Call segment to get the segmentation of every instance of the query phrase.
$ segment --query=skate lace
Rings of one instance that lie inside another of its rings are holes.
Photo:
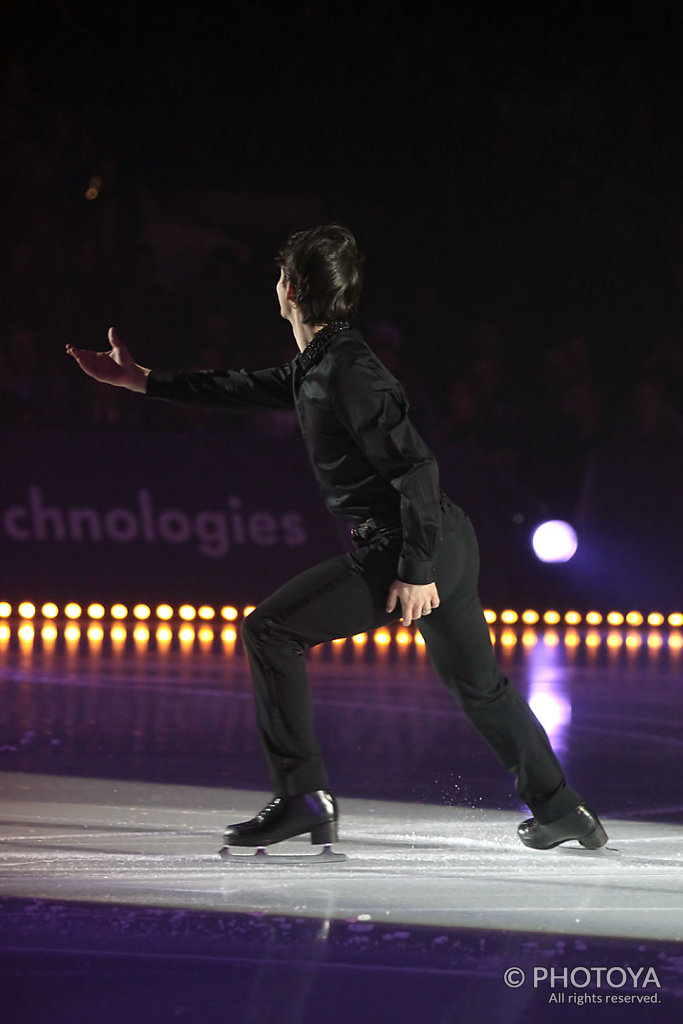
[[[282,801],[282,797],[276,797],[264,806],[257,816],[259,820],[264,820],[274,811],[279,807]]]

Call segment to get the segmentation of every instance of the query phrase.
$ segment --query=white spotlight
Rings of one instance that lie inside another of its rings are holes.
[[[576,552],[578,545],[576,533],[572,526],[567,522],[559,520],[549,520],[538,526],[533,535],[532,544],[535,553],[539,560],[548,563],[559,563],[569,561]]]

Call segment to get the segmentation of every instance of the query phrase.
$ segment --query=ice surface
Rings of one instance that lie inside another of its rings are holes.
[[[225,823],[253,815],[270,797],[268,793],[17,773],[0,774],[0,896],[198,909],[234,913],[259,912],[374,922],[453,928],[464,927],[670,940],[683,940],[683,826],[605,819],[610,842],[600,851],[587,851],[573,843],[544,853],[523,848],[514,834],[520,815],[512,812],[344,798],[340,793],[342,840],[334,849],[348,855],[347,862],[306,865],[300,858],[319,852],[303,838],[277,846],[277,854],[296,854],[293,865],[222,862],[218,854]]]

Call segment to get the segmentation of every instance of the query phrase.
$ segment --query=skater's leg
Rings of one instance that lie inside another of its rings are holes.
[[[225,835],[225,846],[266,846],[294,836],[310,833],[312,842],[328,845],[337,838],[337,804],[328,787],[328,778],[314,730],[313,712],[304,656],[306,650],[317,643],[366,631],[397,617],[385,612],[386,597],[399,552],[366,550],[352,555],[340,556],[307,570],[278,590],[243,621],[242,634],[252,670],[259,731],[275,795],[274,799],[252,820],[228,826]]]
[[[328,789],[328,778],[314,730],[313,712],[304,654],[311,647],[322,642],[370,630],[397,617],[386,613],[385,603],[391,576],[391,558],[398,558],[395,550],[391,556],[384,552],[364,557],[342,555],[315,566],[291,580],[262,603],[243,621],[242,634],[252,673],[259,731],[275,795],[288,796]]]
[[[550,822],[575,809],[581,802],[581,796],[567,785],[563,770],[552,749],[545,731],[525,701],[509,682],[496,662],[477,589],[479,561],[477,542],[471,523],[457,510],[447,515],[447,527],[437,560],[437,584],[441,598],[440,607],[420,622],[420,628],[435,668],[446,685],[456,698],[474,726],[490,746],[504,767],[515,775],[517,792],[540,822]]]

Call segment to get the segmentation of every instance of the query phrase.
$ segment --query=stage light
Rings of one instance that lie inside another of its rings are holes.
[[[41,630],[41,638],[46,645],[53,645],[58,635],[58,631],[56,627],[52,622],[43,626]]]
[[[668,641],[669,647],[673,650],[679,651],[683,646],[683,637],[679,633],[674,633],[669,636]]]
[[[110,633],[110,636],[112,643],[117,650],[126,642],[127,632],[125,627],[119,624],[112,626]]]
[[[583,622],[591,628],[605,623],[614,629],[627,625],[633,628],[644,626],[661,627],[667,623],[675,629],[683,625],[683,612],[672,612],[667,615],[656,611],[644,613],[634,610],[624,613],[614,610],[604,614],[593,610],[583,615],[574,609],[561,614],[553,609],[542,613],[530,608],[520,611],[510,607],[499,612],[484,608],[485,621],[490,625],[499,622],[507,627],[514,627],[517,623],[535,627],[541,621],[547,626],[578,626]],[[182,604],[176,612],[169,604],[160,604],[155,609],[156,617],[163,621],[171,620],[176,613],[183,622],[211,623],[219,616],[230,623],[241,617],[237,606],[227,605],[216,608],[209,605],[194,606],[190,604]],[[425,645],[417,625],[409,631],[399,622],[394,630],[382,628],[370,634],[359,634],[350,638],[358,647],[372,637],[379,646],[387,646],[393,641],[404,647],[413,641],[421,647]],[[60,614],[60,606],[50,600],[39,606],[30,601],[23,601],[17,606],[3,600],[0,604],[0,620],[11,618],[13,613],[25,621],[41,616],[45,620],[57,619]],[[82,606],[75,601],[61,606],[61,613],[67,620],[74,621],[85,615],[91,620],[99,620],[107,615],[105,608],[100,602]],[[108,612],[113,620],[122,620],[130,616],[141,622],[149,619],[153,613],[149,605],[140,602],[132,607],[132,611],[123,603],[115,603]],[[619,645],[613,638],[609,643],[609,647],[625,646],[633,650],[646,644],[645,640],[638,642],[632,632],[627,640],[625,634]],[[503,630],[496,638],[496,632],[490,628],[491,639],[505,647],[513,647],[512,632]],[[565,641],[569,648],[578,646],[575,635],[568,631]],[[244,606],[241,614],[246,617],[256,609],[254,605]],[[597,646],[598,640],[586,636],[586,646]],[[521,639],[525,646],[531,646],[531,633]],[[208,642],[208,633],[195,636]],[[342,644],[345,640],[340,638],[333,643]],[[676,650],[677,640],[671,646]],[[657,640],[648,646],[654,648]]]
[[[501,637],[501,644],[505,647],[512,647],[516,645],[517,641],[516,634],[511,630],[507,629],[502,632]]]
[[[75,623],[71,622],[64,630],[64,636],[67,642],[70,646],[74,646],[78,644],[81,636],[81,630]]]
[[[599,633],[594,630],[590,630],[587,634],[585,638],[585,643],[588,648],[596,648],[600,645],[601,641],[601,637]]]
[[[195,632],[193,627],[189,625],[184,625],[179,631],[179,639],[183,648],[190,647],[194,642],[195,636]]]
[[[621,636],[618,632],[613,632],[608,635],[607,639],[607,643],[608,647],[615,649],[622,647],[623,640]]]
[[[164,648],[171,644],[173,634],[171,628],[165,624],[157,627],[155,635],[157,644],[160,648]]]
[[[138,623],[133,630],[133,639],[138,646],[143,646],[147,644],[150,636],[148,627],[142,623]]]
[[[642,637],[637,633],[629,633],[626,637],[625,643],[627,648],[631,650],[637,649],[641,646],[642,642]]]
[[[655,650],[659,650],[663,645],[663,640],[662,635],[656,632],[652,632],[648,634],[647,641],[647,645],[649,649]]]
[[[12,607],[8,602],[0,602],[0,618],[9,618],[12,613]]]
[[[557,647],[560,640],[559,636],[555,630],[549,630],[544,633],[543,638],[543,642],[546,647]]]
[[[537,527],[532,538],[532,547],[538,559],[546,563],[563,563],[569,561],[574,555],[578,546],[576,533],[571,525],[561,520],[550,520]]]
[[[538,636],[535,630],[531,629],[525,629],[522,636],[522,640],[523,646],[528,647],[535,647],[538,642]]]
[[[99,196],[102,185],[102,179],[98,176],[92,176],[89,180],[88,186],[84,194],[87,201],[95,201]]]
[[[33,625],[29,622],[25,622],[19,627],[18,636],[23,647],[29,646],[33,643],[35,632]]]
[[[342,637],[340,638],[334,638],[331,642],[333,646],[337,646],[342,645],[345,643],[346,638]]]
[[[237,636],[236,630],[232,626],[227,626],[222,629],[221,634],[221,639],[224,644],[234,644]]]
[[[564,640],[567,647],[572,648],[577,647],[580,643],[580,638],[578,633],[573,629],[569,629],[565,634]]]
[[[214,636],[213,630],[208,625],[202,625],[199,629],[197,635],[200,643],[204,648],[212,644]]]
[[[8,643],[10,639],[11,635],[11,630],[9,626],[4,622],[0,624],[0,642],[4,644]]]
[[[92,624],[87,627],[86,635],[89,642],[97,647],[103,641],[104,633],[102,626],[98,624]]]

